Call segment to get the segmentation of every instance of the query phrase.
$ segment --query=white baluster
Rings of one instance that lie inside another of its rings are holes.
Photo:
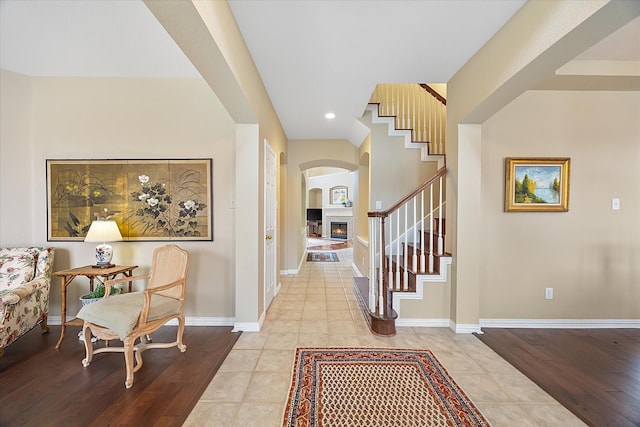
[[[414,114],[414,125],[416,128],[416,140],[419,141],[423,141],[422,137],[422,133],[421,124],[422,123],[421,116],[421,98],[419,97],[415,97],[414,100],[414,109],[415,107]]]
[[[401,119],[399,122],[399,129],[403,129],[405,128],[406,118],[406,109],[405,102],[406,94],[403,85],[399,85],[399,104],[401,107]]]
[[[441,144],[441,149],[440,153],[443,154],[446,152],[446,145],[445,147],[446,139],[446,119],[447,121],[446,114],[446,105],[442,103],[443,116],[442,114],[443,120],[442,118],[443,126],[443,133],[440,144]]]
[[[443,214],[442,210],[443,206],[443,177],[439,177],[439,212],[438,216],[439,226],[438,230],[439,234],[438,241],[438,252],[440,255],[444,254],[443,226]]]
[[[408,257],[405,252],[404,257],[404,261],[403,284],[403,289],[408,290]],[[405,241],[408,234],[408,203],[405,203],[404,208],[404,231]]]
[[[415,91],[412,91],[413,96],[412,97],[411,119],[411,127],[413,130],[414,139],[415,141],[419,141],[419,131],[416,127],[416,119],[417,115],[416,106],[416,96]]]
[[[389,252],[387,256],[389,264],[388,275],[388,283],[389,289],[394,289],[394,279],[392,265],[393,267],[393,237],[392,233],[393,229],[393,225],[392,214],[388,218],[389,229],[390,233],[389,232],[390,242]]]
[[[384,313],[384,287],[383,283],[384,267],[384,250],[383,231],[384,223],[380,218],[379,230],[380,228],[379,239],[379,248],[380,276],[379,288],[378,305],[378,312],[381,317]]]
[[[413,220],[412,224],[413,234],[413,246],[412,261],[413,271],[416,272],[418,271],[418,264],[417,266],[418,260],[416,243],[417,241],[417,199],[415,196],[413,199]]]
[[[396,244],[396,268],[395,272],[396,280],[396,287],[393,289],[399,290],[401,287],[400,266],[401,262],[400,258],[402,252],[400,248],[400,222],[399,211],[395,211],[396,219],[396,233],[397,237]]]
[[[430,206],[429,213],[430,222],[429,245],[429,272],[432,273],[434,272],[434,266],[433,243],[433,229],[435,224],[433,222],[433,184],[429,185],[430,202]]]
[[[424,189],[421,193],[421,210],[420,228],[421,232],[420,237],[420,242],[421,246],[420,251],[421,252],[420,257],[420,271],[423,272],[425,271],[425,259],[424,236],[424,219],[425,215],[424,204]]]

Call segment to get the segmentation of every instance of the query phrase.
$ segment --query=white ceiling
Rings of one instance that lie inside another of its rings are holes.
[[[231,0],[229,3],[287,134],[290,139],[323,138],[329,139],[344,138],[357,141],[360,130],[354,118],[361,116],[376,83],[444,83],[522,6],[524,0],[392,1],[294,1]],[[323,115],[329,111],[336,113],[336,119],[327,122]]]
[[[316,0],[230,0],[229,3],[289,139],[348,139],[357,145],[362,139],[364,130],[355,118],[360,117],[376,83],[413,82],[439,83],[448,81],[455,73],[522,5],[525,0],[438,0],[422,1],[386,0],[336,1]],[[149,77],[199,77],[198,73],[141,0],[114,1],[106,0],[0,0],[0,67],[32,76]],[[640,18],[623,31],[624,40],[604,41],[579,58],[584,60],[603,59],[640,60]],[[335,112],[337,118],[329,122],[322,116],[329,111]]]

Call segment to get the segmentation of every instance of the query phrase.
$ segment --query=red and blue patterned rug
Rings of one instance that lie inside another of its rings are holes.
[[[489,426],[488,422],[429,350],[357,348],[298,348],[290,391],[285,410],[283,426],[292,427],[394,426],[398,427],[431,426]]]
[[[308,252],[307,259],[308,262],[339,262],[339,258],[335,252]]]

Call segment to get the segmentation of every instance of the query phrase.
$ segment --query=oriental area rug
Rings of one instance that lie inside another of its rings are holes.
[[[338,262],[339,258],[335,252],[309,252],[307,256],[307,262]]]
[[[357,348],[298,348],[288,400],[286,404],[283,423],[284,427],[313,427],[382,426],[405,427],[428,426],[490,426],[488,422],[429,350]]]

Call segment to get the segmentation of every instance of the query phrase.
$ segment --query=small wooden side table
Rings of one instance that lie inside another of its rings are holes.
[[[137,265],[129,266],[122,266],[118,265],[108,268],[98,268],[88,265],[71,269],[58,271],[53,273],[56,276],[61,277],[62,282],[61,287],[62,298],[61,303],[61,334],[55,348],[59,349],[64,338],[66,326],[82,326],[82,320],[76,318],[66,321],[66,287],[78,276],[84,276],[89,279],[90,291],[94,290],[95,279],[104,285],[104,281],[115,278],[121,274],[125,277],[132,277],[134,269],[138,267]],[[128,281],[128,291],[132,292],[132,281]]]

